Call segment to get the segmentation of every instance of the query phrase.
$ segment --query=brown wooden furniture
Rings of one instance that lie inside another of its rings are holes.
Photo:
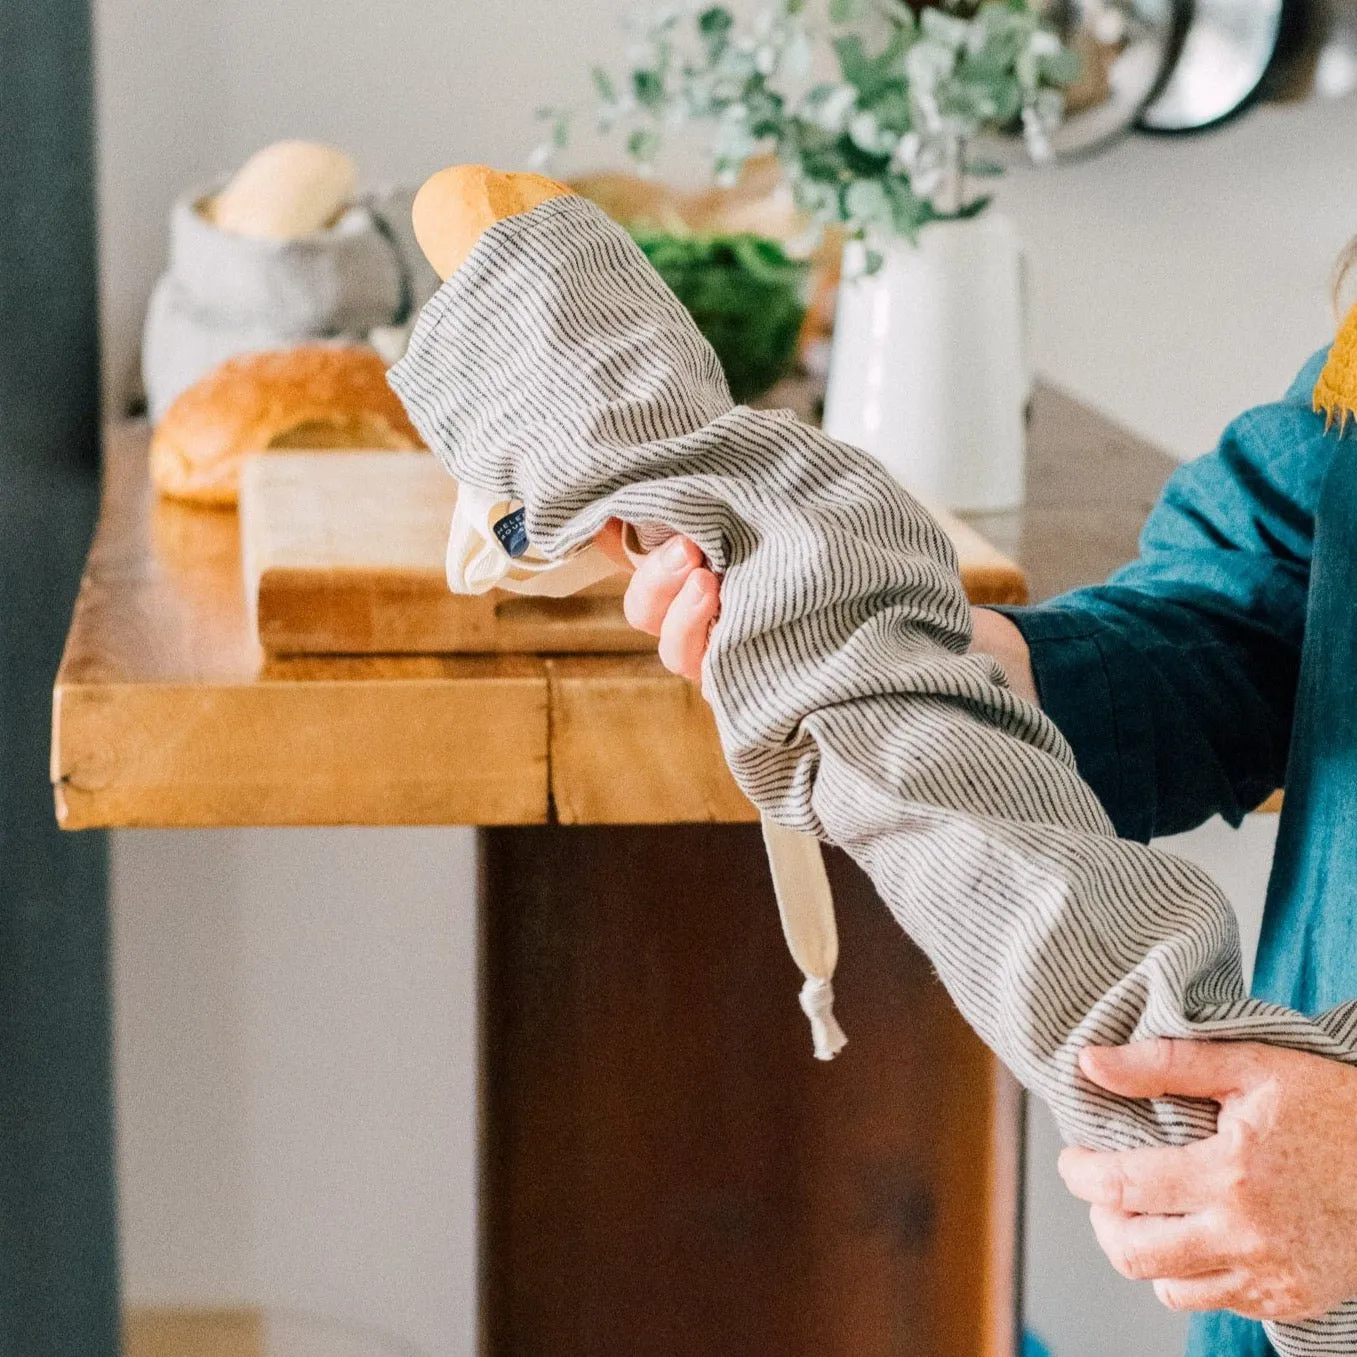
[[[565,599],[533,597],[496,590],[475,597],[450,593],[445,574],[445,551],[457,493],[455,482],[428,452],[375,452],[295,451],[248,457],[241,471],[239,515],[247,612],[264,651],[273,656],[319,654],[654,653],[656,641],[627,625],[621,604],[627,578],[619,570]],[[956,547],[960,574],[973,602],[1018,603],[1026,600],[1025,574],[967,525],[949,514],[937,514]]]
[[[885,1357],[1007,1357],[1013,1351],[1020,1102],[1012,1083],[960,1020],[924,962],[845,859],[832,860],[843,944],[837,988],[850,1046],[831,1066],[813,1062],[750,808],[726,772],[702,698],[647,656],[263,659],[245,624],[235,517],[149,501],[142,433],[121,430],[109,442],[104,510],[55,691],[52,769],[58,816],[66,827],[462,823],[482,826],[482,1329],[486,1354]],[[1034,598],[1101,577],[1134,552],[1137,531],[1171,462],[1060,393],[1043,388],[1035,401],[1027,508],[972,521],[1027,570]]]

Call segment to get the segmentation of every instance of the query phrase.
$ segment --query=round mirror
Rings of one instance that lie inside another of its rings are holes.
[[[1066,93],[1066,119],[1050,140],[1057,156],[1071,158],[1097,151],[1130,128],[1168,79],[1188,25],[1190,0],[1051,0],[1044,13],[1066,44],[1081,57],[1081,74]]]
[[[1259,91],[1275,55],[1283,28],[1284,0],[1197,0],[1180,55],[1165,86],[1140,114],[1139,126],[1146,131],[1169,133],[1200,131],[1218,124],[1244,109]]]

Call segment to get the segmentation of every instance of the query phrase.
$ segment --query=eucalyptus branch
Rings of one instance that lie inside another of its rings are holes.
[[[805,0],[772,0],[744,27],[724,5],[663,7],[631,16],[631,68],[618,80],[599,67],[593,71],[596,123],[605,132],[622,131],[628,155],[641,173],[649,172],[668,135],[693,123],[706,127],[716,181],[732,183],[751,156],[776,153],[798,205],[817,225],[838,224],[854,236],[916,236],[922,226],[937,218],[975,215],[989,199],[970,196],[969,179],[1000,170],[970,158],[969,149],[983,133],[1019,131],[1036,160],[1049,156],[1049,136],[1063,116],[1063,90],[1078,74],[1079,61],[1040,20],[1028,0],[984,0],[975,7],[913,10],[902,0],[829,0],[829,29],[820,33],[805,15]],[[549,131],[534,159],[543,166],[569,144],[573,121],[568,111],[542,110]],[[815,46],[827,41],[839,68],[836,79],[808,85]],[[869,51],[867,33],[885,27],[885,42]]]

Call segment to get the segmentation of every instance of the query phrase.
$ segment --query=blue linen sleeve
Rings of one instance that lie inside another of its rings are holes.
[[[1326,354],[1322,351],[1308,362],[1283,400],[1248,411],[1232,423],[1213,452],[1180,468],[1169,480],[1142,533],[1139,557],[1102,585],[1078,590],[1032,608],[1001,609],[1025,634],[1043,707],[1070,742],[1081,773],[1101,799],[1121,836],[1139,840],[1185,830],[1218,813],[1234,824],[1281,784],[1287,756],[1305,616],[1315,508],[1337,437],[1310,408],[1310,394]]]

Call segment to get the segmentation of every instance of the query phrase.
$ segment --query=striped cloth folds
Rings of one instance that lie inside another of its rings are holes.
[[[429,445],[458,479],[525,504],[529,540],[550,557],[588,541],[611,516],[633,523],[648,546],[677,531],[696,540],[722,578],[722,612],[711,634],[703,679],[729,766],[745,793],[773,821],[841,845],[863,866],[899,923],[929,957],[961,1012],[1018,1078],[1049,1104],[1067,1141],[1101,1149],[1184,1143],[1214,1131],[1216,1105],[1188,1099],[1127,1100],[1099,1091],[1076,1072],[1080,1047],[1157,1036],[1267,1041],[1357,1064],[1357,1003],[1311,1018],[1245,996],[1234,912],[1200,870],[1154,848],[1119,840],[1054,724],[1011,691],[998,665],[969,653],[970,614],[948,538],[871,458],[782,413],[733,407],[716,356],[629,237],[590,202],[566,196],[495,224],[423,312],[391,382]],[[1357,1353],[1357,1301],[1317,1320],[1268,1328],[1283,1355]]]

